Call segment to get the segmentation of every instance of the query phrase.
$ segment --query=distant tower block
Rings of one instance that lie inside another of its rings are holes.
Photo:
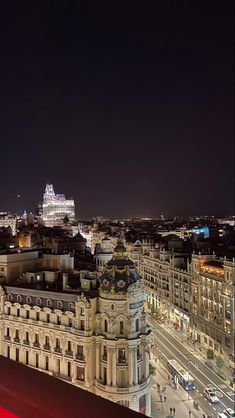
[[[67,201],[64,194],[55,194],[53,184],[46,184],[45,192],[43,197],[42,214],[43,221],[45,222],[45,226],[51,227],[55,226],[59,226],[63,224],[63,219],[67,216],[70,222],[75,219],[75,206],[73,198]]]

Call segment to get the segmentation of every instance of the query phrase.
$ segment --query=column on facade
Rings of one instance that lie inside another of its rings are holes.
[[[111,385],[112,373],[112,352],[110,348],[108,348],[107,351],[107,385],[109,386]]]
[[[101,361],[100,354],[100,350],[101,348],[100,343],[96,343],[96,380],[99,381],[100,381],[100,365]]]
[[[112,385],[115,386],[116,386],[117,381],[117,377],[116,362],[116,358],[117,354],[116,353],[116,349],[113,349],[112,352]]]
[[[130,348],[128,350],[128,366],[129,382],[129,386],[132,386],[133,384],[133,350],[134,349]]]
[[[145,346],[143,347],[144,351],[143,355],[145,366],[145,378],[147,379],[149,376],[149,353],[147,350],[146,352],[147,346]]]
[[[137,385],[138,383],[138,375],[137,358],[137,349],[138,348],[134,347],[133,352],[133,373],[134,371],[133,375],[134,385]]]

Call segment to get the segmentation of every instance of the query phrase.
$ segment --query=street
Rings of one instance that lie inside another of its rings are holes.
[[[158,323],[156,320],[149,316],[148,317],[148,322],[152,329],[153,341],[154,349],[153,353],[165,367],[168,359],[177,359],[183,367],[188,370],[195,380],[196,389],[189,394],[192,399],[197,401],[203,410],[210,416],[217,417],[218,412],[222,412],[226,408],[230,408],[234,409],[234,399],[235,401],[234,393],[228,385],[219,377],[199,360],[188,348],[167,331],[165,330],[163,325]],[[219,399],[218,404],[211,404],[204,396],[203,391],[206,386],[211,386]],[[189,396],[185,390],[185,397]]]

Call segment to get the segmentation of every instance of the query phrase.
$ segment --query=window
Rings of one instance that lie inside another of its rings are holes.
[[[17,295],[17,302],[20,303],[22,302],[22,297],[19,295]]]
[[[10,358],[10,346],[8,346],[7,349],[7,357]]]
[[[40,306],[41,304],[41,298],[36,298],[36,305]]]
[[[68,376],[70,379],[71,375],[71,364],[72,363],[68,362],[67,373],[68,371]]]
[[[63,302],[62,301],[58,301],[57,304],[57,308],[59,309],[63,309]]]
[[[25,362],[27,366],[29,363],[29,354],[28,349],[25,354]]]
[[[81,367],[77,366],[77,380],[80,381],[84,382],[85,380],[85,369]]]
[[[123,321],[120,321],[120,334],[123,334],[124,332],[124,325]]]
[[[59,350],[60,350],[60,339],[58,338],[56,338],[56,349]]]
[[[139,319],[136,319],[136,332],[140,331],[139,330]]]
[[[46,304],[46,306],[50,308],[51,306],[52,308],[52,301],[49,299],[47,299]]]
[[[72,351],[72,346],[71,341],[68,341],[67,349],[68,353],[71,353]]]
[[[10,329],[8,326],[6,329],[6,336],[9,337],[10,337]]]
[[[121,363],[125,363],[126,361],[125,354],[125,350],[124,348],[120,348],[119,350],[118,348],[118,362]]]
[[[16,348],[16,361],[19,362],[19,350],[20,349]]]
[[[80,316],[84,316],[85,312],[84,307],[81,307],[80,312]]]
[[[107,361],[107,349],[105,345],[103,348],[103,360]]]
[[[20,315],[20,309],[18,307],[16,311],[16,316],[19,317]]]
[[[26,303],[31,304],[32,300],[30,296],[27,296],[26,299]]]
[[[48,371],[49,369],[49,358],[47,355],[45,358],[45,370]]]
[[[13,298],[12,294],[8,294],[7,298],[10,302],[11,300],[12,302]]]
[[[84,331],[84,320],[81,320],[81,331]]]
[[[39,357],[38,353],[36,353],[35,358],[35,367],[38,368],[39,366]]]
[[[26,310],[26,319],[29,319],[29,310]]]
[[[147,413],[146,412],[146,395],[144,395],[140,397],[139,400],[139,412],[143,414]]]
[[[77,345],[77,357],[79,360],[83,360],[84,358],[83,350],[83,346],[81,345]]]
[[[106,318],[104,321],[104,331],[107,332],[108,330],[108,324]]]

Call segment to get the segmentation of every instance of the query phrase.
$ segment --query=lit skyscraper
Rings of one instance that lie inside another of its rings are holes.
[[[53,184],[46,184],[45,192],[43,198],[43,210],[42,217],[45,225],[50,227],[57,226],[61,225],[65,216],[66,216],[73,221],[75,217],[75,206],[73,198],[67,201],[64,194],[55,194]]]

